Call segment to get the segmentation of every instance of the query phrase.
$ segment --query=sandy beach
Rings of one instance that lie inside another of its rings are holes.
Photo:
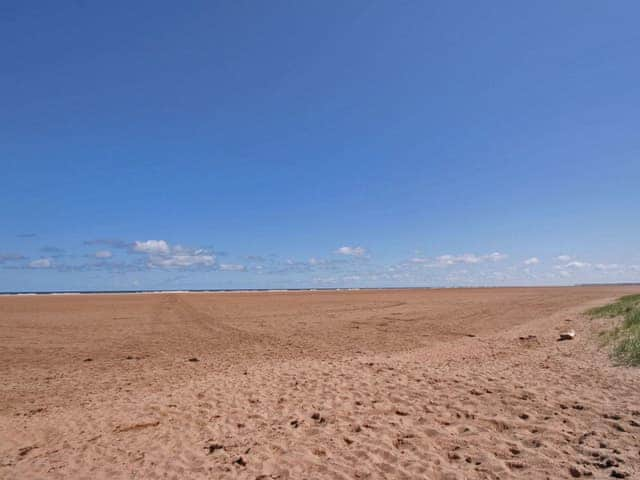
[[[595,287],[355,291],[351,292],[195,293],[0,297],[0,478],[5,479],[157,479],[239,478],[244,479],[379,479],[640,478],[640,371],[612,364],[597,335],[615,322],[585,317],[584,311],[640,289],[628,286]],[[557,342],[559,332],[572,328],[578,333],[573,341]]]

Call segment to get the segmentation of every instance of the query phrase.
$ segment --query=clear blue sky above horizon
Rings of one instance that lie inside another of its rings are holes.
[[[0,291],[217,288],[266,288],[552,284],[640,280],[640,56],[640,4],[631,1],[497,2],[164,2],[4,2],[0,8]]]

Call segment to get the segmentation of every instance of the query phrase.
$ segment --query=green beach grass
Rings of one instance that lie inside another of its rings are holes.
[[[640,366],[640,295],[628,295],[621,298],[614,303],[592,309],[587,312],[591,316],[599,318],[607,318],[624,317],[622,323],[610,331],[604,333],[603,337],[606,344],[611,345],[611,352],[612,356],[616,362],[627,365]]]

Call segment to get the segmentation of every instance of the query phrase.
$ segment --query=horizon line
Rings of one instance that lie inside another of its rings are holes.
[[[427,290],[448,289],[480,289],[503,288],[564,288],[598,286],[640,286],[640,281],[636,282],[628,282],[582,283],[563,285],[554,284],[544,285],[479,285],[471,286],[467,285],[447,286],[401,286],[379,287],[312,287],[290,288],[249,288],[227,289],[165,289],[93,290],[54,290],[32,291],[0,291],[0,296],[37,295],[64,295],[139,294],[186,293],[272,293],[330,291],[395,290],[418,290],[423,289]]]

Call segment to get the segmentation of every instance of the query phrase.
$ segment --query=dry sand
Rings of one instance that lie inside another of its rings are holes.
[[[580,287],[576,288],[537,288],[274,293],[42,296],[0,298],[0,479],[62,478],[162,478],[325,479],[431,478],[435,479],[621,477],[640,478],[640,371],[612,365],[597,341],[597,333],[614,321],[592,320],[581,314],[585,309],[640,290],[636,287]],[[574,327],[576,340],[556,342],[559,331]]]

